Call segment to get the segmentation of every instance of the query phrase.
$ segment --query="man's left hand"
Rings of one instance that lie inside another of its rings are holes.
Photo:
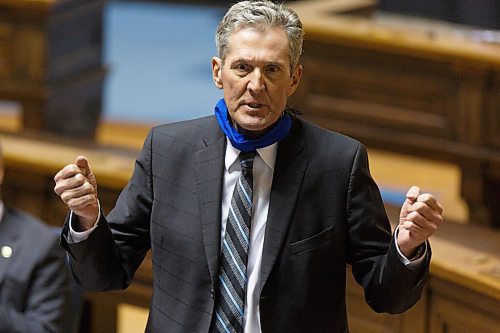
[[[413,186],[408,192],[404,203],[400,211],[399,230],[397,240],[399,248],[404,255],[410,259],[414,256],[417,249],[422,244],[436,231],[438,227],[443,221],[442,213],[443,209],[434,196],[428,193],[421,193],[420,187]]]

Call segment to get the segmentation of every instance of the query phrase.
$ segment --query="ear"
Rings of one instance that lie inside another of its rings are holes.
[[[212,74],[214,82],[217,88],[222,89],[223,87],[222,78],[221,80],[222,74],[222,61],[221,59],[217,57],[213,57],[212,60]]]
[[[298,64],[294,70],[292,74],[291,81],[290,85],[287,92],[287,96],[289,97],[294,93],[298,86],[300,81],[301,75],[302,77],[303,68],[301,64]]]

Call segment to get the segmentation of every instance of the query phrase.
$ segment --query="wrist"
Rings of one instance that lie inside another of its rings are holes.
[[[408,260],[413,261],[421,257],[423,254],[426,248],[425,243],[422,243],[415,246],[405,246],[405,245],[398,242],[398,246],[400,251]]]
[[[97,220],[97,217],[93,218],[90,218],[79,216],[75,214],[75,218],[74,222],[72,226],[75,232],[83,232],[88,230],[92,228],[95,224]]]

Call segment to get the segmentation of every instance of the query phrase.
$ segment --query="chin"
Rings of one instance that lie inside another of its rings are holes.
[[[261,131],[263,130],[267,127],[266,124],[261,123],[263,119],[259,117],[257,119],[252,117],[248,117],[251,119],[242,119],[241,123],[238,123],[240,128],[241,128],[248,131]]]
[[[265,130],[268,126],[264,125],[266,124],[251,122],[245,122],[247,123],[243,123],[243,127],[242,125],[239,126],[243,129],[247,131],[255,132],[259,132]]]
[[[240,133],[251,138],[253,137],[257,137],[261,134],[265,132],[269,127],[270,126],[265,126],[261,124],[255,125],[257,124],[245,124],[245,126],[240,126]]]

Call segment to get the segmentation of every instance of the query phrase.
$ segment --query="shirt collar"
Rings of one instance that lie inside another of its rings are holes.
[[[266,147],[257,149],[257,152],[267,166],[274,172],[274,168],[276,159],[277,150],[278,142]],[[225,165],[226,171],[229,171],[231,167],[238,159],[239,153],[241,151],[232,146],[230,140],[226,140],[226,144]]]

